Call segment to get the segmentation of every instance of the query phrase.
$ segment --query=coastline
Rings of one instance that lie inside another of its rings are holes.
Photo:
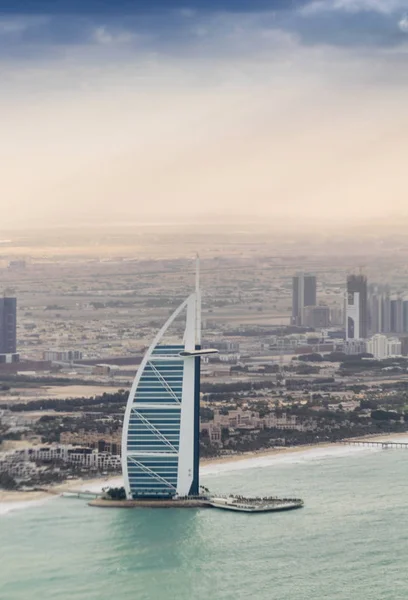
[[[343,446],[342,442],[325,442],[319,443],[318,442],[311,444],[307,444],[295,446],[288,446],[276,447],[255,451],[242,452],[237,454],[233,454],[210,458],[205,458],[200,460],[200,466],[204,466],[238,462],[243,460],[259,458],[269,456],[277,456],[317,449],[322,448],[333,448]],[[344,438],[344,441],[390,441],[390,439],[407,438],[408,442],[408,431],[402,433],[370,434],[353,438]]]
[[[96,491],[105,486],[113,485],[120,486],[122,480],[121,476],[91,478],[87,479],[83,478],[68,481],[52,486],[45,486],[38,490],[33,491],[9,490],[0,490],[0,505],[17,507],[22,504],[42,501],[60,496],[65,492],[79,491]],[[206,467],[215,465],[234,464],[243,461],[253,460],[266,457],[274,457],[310,451],[318,449],[337,448],[344,446],[339,442],[324,442],[304,445],[285,447],[277,447],[256,451],[245,452],[217,457],[201,459],[199,467]],[[408,438],[408,432],[402,433],[373,434],[354,438],[345,438],[345,441],[390,441],[391,439]]]

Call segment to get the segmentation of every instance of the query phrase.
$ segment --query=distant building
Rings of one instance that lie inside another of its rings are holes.
[[[230,354],[238,354],[240,350],[240,346],[239,342],[226,340],[222,340],[218,339],[219,340],[204,341],[202,345],[204,349],[212,348],[217,350],[221,353]]]
[[[403,331],[404,333],[408,333],[408,300],[403,300]]]
[[[304,324],[304,317],[305,307],[316,306],[317,294],[316,292],[317,288],[316,276],[303,273],[298,273],[293,277],[292,286],[292,324],[300,326]]]
[[[343,348],[344,353],[348,355],[355,355],[362,354],[366,352],[366,341],[359,339],[350,339],[345,341]]]
[[[17,325],[17,303],[16,298],[10,297],[2,297],[0,300],[0,355],[15,355],[17,350],[16,323]]]
[[[404,316],[403,309],[404,311],[403,300],[400,296],[395,299],[392,299],[390,304],[391,314],[391,332],[396,333],[404,333]]]
[[[121,458],[119,454],[113,455],[108,452],[99,452],[95,449],[84,447],[56,444],[51,445],[45,444],[38,447],[29,447],[22,449],[15,450],[2,457],[3,466],[0,461],[0,470],[5,470],[11,474],[20,475],[20,471],[25,475],[25,468],[21,469],[13,469],[13,464],[19,464],[29,461],[61,462],[70,463],[93,470],[119,469],[121,465]]]
[[[371,336],[379,333],[388,334],[393,333],[400,334],[408,332],[408,302],[400,295],[392,297],[388,286],[375,285],[370,287],[368,300],[369,324],[368,329]]]
[[[375,287],[369,295],[368,301],[369,319],[369,332],[372,336],[383,331],[383,321],[382,314],[383,316],[382,301],[382,296]]]
[[[390,338],[388,341],[387,348],[389,357],[396,356],[401,356],[402,354],[402,346],[401,341],[397,338],[393,337],[395,338]]]
[[[367,352],[371,354],[378,360],[382,360],[388,356],[387,347],[387,337],[382,334],[377,334],[370,338],[367,342]]]
[[[319,329],[326,328],[330,326],[330,308],[327,306],[309,306],[304,308],[304,325],[315,329]]]
[[[401,343],[401,355],[404,356],[408,356],[408,336],[403,336],[399,338],[399,340]]]
[[[95,365],[92,369],[92,373],[96,375],[108,376],[113,374],[118,371],[118,367],[114,366],[115,365],[103,364],[97,364],[99,365]]]
[[[335,306],[330,309],[330,320],[331,326],[343,326],[344,322],[344,318],[343,309],[339,307]]]
[[[383,333],[391,333],[391,301],[388,289],[383,295],[381,301],[381,326],[379,331]]]
[[[349,275],[347,279],[346,319],[346,340],[361,339],[366,339],[368,336],[368,307],[367,278],[362,275]]]
[[[389,338],[385,335],[381,334],[377,334],[370,338],[367,342],[366,346],[367,352],[373,355],[375,359],[379,360],[383,360],[392,356],[400,356],[402,353],[402,346],[401,341],[397,338]]]
[[[43,360],[53,362],[71,362],[75,360],[81,360],[83,355],[81,351],[75,350],[51,349],[43,352]]]

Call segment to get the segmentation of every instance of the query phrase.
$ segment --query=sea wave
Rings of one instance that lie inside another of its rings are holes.
[[[39,506],[56,499],[59,496],[48,496],[43,498],[35,500],[20,501],[0,502],[0,516],[3,516],[15,511],[23,510],[34,507]]]
[[[269,467],[278,464],[297,464],[309,461],[316,461],[331,458],[339,458],[381,451],[381,448],[369,447],[337,446],[331,447],[313,447],[293,452],[278,452],[268,455],[256,456],[245,458],[233,458],[229,461],[221,463],[207,464],[200,469],[201,474],[205,476],[210,475],[216,475],[228,472],[234,471]]]

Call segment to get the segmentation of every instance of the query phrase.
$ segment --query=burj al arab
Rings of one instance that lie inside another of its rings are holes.
[[[196,282],[194,291],[173,313],[153,340],[140,365],[129,394],[125,413],[122,437],[122,465],[124,488],[109,490],[88,504],[92,506],[109,507],[179,507],[192,508],[211,507],[240,512],[258,512],[290,510],[303,507],[303,501],[298,499],[270,497],[256,498],[246,498],[230,495],[226,496],[212,495],[204,488],[200,490],[199,473],[200,363],[202,356],[216,354],[217,350],[201,348],[201,298],[199,276],[199,262],[197,258]],[[182,319],[180,339],[170,345],[163,342],[176,318],[178,326]]]
[[[199,495],[199,419],[200,397],[200,360],[202,355],[213,354],[217,350],[201,350],[201,297],[199,277],[199,262],[197,258],[196,282],[195,290],[173,313],[156,336],[144,357],[134,380],[129,396],[125,414],[122,438],[122,468],[127,499],[168,499]],[[171,326],[178,317],[185,319],[184,335],[177,344],[165,345],[162,341]]]

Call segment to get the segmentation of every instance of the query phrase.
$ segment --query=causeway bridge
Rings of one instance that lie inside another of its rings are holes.
[[[339,443],[346,445],[366,447],[378,447],[384,449],[408,449],[408,442],[393,442],[365,440],[343,440]]]
[[[85,490],[73,490],[71,491],[64,492],[63,491],[62,496],[66,498],[77,498],[90,500],[97,499],[103,494],[101,492],[99,493],[94,492]]]

